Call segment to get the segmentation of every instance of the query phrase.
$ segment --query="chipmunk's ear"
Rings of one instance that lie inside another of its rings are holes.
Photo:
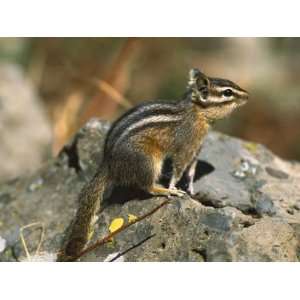
[[[198,69],[190,69],[189,76],[188,88],[191,92],[191,97],[192,101],[206,107],[209,103],[208,97],[209,91],[210,82],[208,77]]]
[[[189,75],[189,81],[188,83],[189,87],[193,88],[197,87],[196,88],[200,89],[203,87],[208,87],[210,83],[208,77],[198,69],[194,68],[190,70]]]

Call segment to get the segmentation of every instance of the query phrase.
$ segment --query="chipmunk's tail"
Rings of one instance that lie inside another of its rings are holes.
[[[100,207],[106,187],[108,183],[108,167],[104,162],[100,170],[96,174],[92,180],[83,188],[79,196],[79,207],[76,214],[75,218],[71,226],[71,231],[64,248],[58,256],[57,261],[64,261],[71,260],[79,254],[84,248],[86,244],[92,236],[94,223],[95,223],[95,216]]]

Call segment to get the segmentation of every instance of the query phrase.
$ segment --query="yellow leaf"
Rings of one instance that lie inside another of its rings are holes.
[[[132,214],[128,214],[128,219],[129,223],[133,222],[138,218],[136,216]]]
[[[109,231],[112,233],[117,230],[123,226],[124,222],[123,218],[115,218],[111,223],[109,227]]]

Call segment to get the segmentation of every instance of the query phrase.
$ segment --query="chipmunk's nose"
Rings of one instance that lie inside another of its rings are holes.
[[[246,100],[250,99],[249,98],[249,92],[245,91],[244,90],[244,94],[243,98]]]
[[[249,96],[248,92],[246,92],[243,97],[241,102],[242,104],[246,104],[248,102]]]
[[[247,91],[243,90],[243,92],[239,95],[241,96],[237,99],[237,103],[239,103],[241,105],[246,104],[249,98],[249,93]]]

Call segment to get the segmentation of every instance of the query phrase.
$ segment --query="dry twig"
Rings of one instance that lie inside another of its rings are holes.
[[[21,227],[20,230],[20,238],[26,254],[28,261],[31,261],[31,256],[28,250],[27,244],[24,237],[23,231],[28,228],[35,226],[38,226],[38,228],[41,228],[41,233],[39,242],[34,255],[35,257],[39,252],[43,241],[44,235],[44,225],[40,222],[35,222]]]
[[[92,97],[87,96],[82,89],[76,89],[70,93],[62,106],[60,106],[55,117],[53,144],[52,150],[54,155],[58,153],[69,138],[85,123],[92,117],[102,117],[106,118],[111,117],[119,105],[126,109],[131,108],[132,104],[123,95],[128,85],[128,81],[130,76],[130,66],[132,61],[135,57],[136,50],[139,46],[139,40],[135,38],[128,38],[120,50],[118,55],[110,69],[112,71],[102,79],[86,77],[77,73],[71,65],[67,66],[69,72],[73,78],[90,85],[94,85],[99,91]]]
[[[111,97],[112,101],[113,100],[122,106],[127,109],[131,108],[133,106],[130,101],[126,98],[116,89],[110,84],[107,82],[103,80],[99,79],[94,79],[94,82],[100,90],[101,90]]]
[[[102,84],[98,86],[101,92],[96,95],[86,102],[84,106],[85,106],[80,117],[80,124],[83,124],[92,117],[100,117],[110,118],[114,115],[117,108],[118,104],[123,104],[123,106],[127,104],[127,108],[130,103],[123,97],[115,97],[116,95],[115,91],[117,91],[120,95],[124,94],[128,86],[131,73],[130,71],[130,67],[133,61],[136,57],[137,51],[140,46],[141,41],[137,38],[128,38],[124,43],[119,52],[111,67],[110,66],[110,71],[104,78],[105,85]],[[126,101],[117,101],[124,99]],[[113,90],[110,88],[111,86]]]
[[[128,223],[115,231],[109,234],[103,238],[98,240],[93,244],[85,249],[75,257],[68,258],[67,261],[75,261],[87,253],[92,251],[108,242],[115,236],[126,229],[134,224],[139,222],[153,214],[161,208],[171,202],[167,199],[153,209],[149,212],[137,218],[133,221]]]

